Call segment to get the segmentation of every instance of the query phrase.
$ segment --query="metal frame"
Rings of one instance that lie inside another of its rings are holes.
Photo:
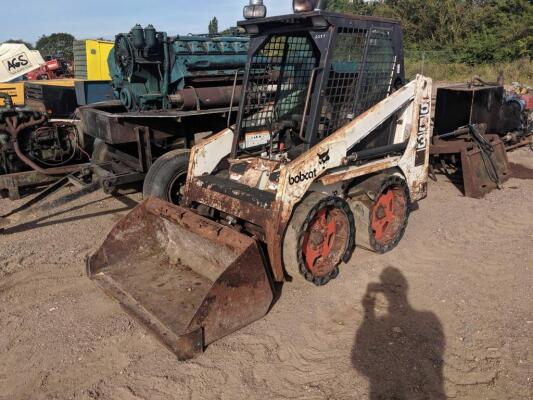
[[[53,209],[101,189],[106,193],[113,193],[117,187],[143,181],[153,163],[150,141],[153,134],[150,128],[141,126],[134,128],[137,139],[138,158],[114,149],[112,161],[101,164],[84,164],[71,166],[68,175],[61,177],[44,176],[34,171],[10,175],[0,176],[0,189],[8,189],[13,201],[17,199],[18,187],[24,182],[24,186],[49,183],[54,182],[35,197],[9,213],[0,217],[0,225],[6,225],[12,222],[8,220],[24,212],[43,212]],[[78,190],[74,193],[63,196],[49,203],[42,203],[60,189],[69,184],[74,185]]]
[[[9,200],[19,200],[21,197],[20,192],[22,188],[41,185],[49,184],[62,178],[61,177],[46,175],[40,173],[36,171],[29,171],[25,172],[11,174],[0,175],[0,190],[4,190],[8,191]],[[70,172],[74,172],[80,168],[80,165],[73,165]],[[87,164],[82,166],[89,165]]]
[[[305,110],[309,112],[302,117],[307,123],[306,127],[302,121],[301,130],[305,129],[305,139],[306,149],[310,148],[326,136],[390,94],[395,88],[395,82],[399,81],[404,82],[403,50],[401,29],[396,21],[374,18],[349,16],[321,11],[296,15],[267,18],[258,22],[248,21],[239,24],[257,35],[252,37],[243,87],[248,89],[252,79],[250,69],[256,55],[272,36],[281,34],[289,36],[296,33],[309,35],[320,53],[320,59],[315,73],[309,83],[309,88],[313,90],[307,97]],[[328,90],[341,91],[350,89],[346,87],[331,87],[329,80],[332,71],[334,54],[337,47],[340,34],[351,33],[364,32],[365,47],[357,75],[352,78],[356,81],[353,96],[344,96],[345,103],[338,106],[353,107],[351,113],[346,113],[346,121],[335,121],[332,128],[320,135],[320,121],[324,116],[322,111]],[[371,41],[380,39],[374,35],[378,30],[389,32],[389,38],[394,56],[390,63],[386,82],[387,90],[369,102],[362,100],[363,90],[375,86],[377,82],[368,82],[368,63],[377,63],[368,58]],[[239,108],[236,127],[237,134],[233,144],[232,157],[236,157],[239,152],[238,145],[239,139],[244,133],[243,126],[246,115],[246,103],[242,101]]]
[[[93,183],[91,192],[102,189],[107,193],[113,193],[117,187],[143,181],[155,159],[150,143],[154,140],[159,140],[169,135],[145,125],[133,125],[136,121],[145,123],[160,120],[174,121],[192,116],[203,115],[203,116],[218,115],[224,117],[227,113],[229,118],[239,108],[225,109],[212,109],[199,111],[188,111],[182,112],[172,111],[136,113],[115,113],[107,112],[103,108],[111,106],[120,107],[119,102],[113,101],[79,108],[81,112],[86,113],[88,123],[101,124],[96,130],[102,132],[107,143],[135,143],[137,151],[136,156],[124,152],[110,145],[113,155],[113,161],[99,165],[91,164],[79,164],[65,167],[64,176],[46,176],[34,171],[4,175],[0,175],[0,188],[8,191],[9,199],[14,200],[20,199],[20,187],[51,184],[33,199],[8,214],[14,216],[23,210],[44,211],[40,203],[59,189],[49,190],[51,188],[59,188],[72,183],[83,192],[78,195],[74,193],[74,198],[79,198],[88,193],[77,177],[81,171],[85,171],[84,177],[89,175],[93,177]],[[54,202],[54,207],[44,207],[48,210],[72,200],[73,196],[65,196],[65,200]],[[191,138],[183,137],[184,145],[189,147]],[[131,121],[130,126],[124,125],[125,121]]]

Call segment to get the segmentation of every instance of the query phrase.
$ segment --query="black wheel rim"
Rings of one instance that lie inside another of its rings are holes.
[[[183,192],[186,180],[186,175],[188,175],[184,172],[175,176],[170,183],[168,187],[167,194],[167,198],[169,202],[176,205],[180,205],[183,197]]]

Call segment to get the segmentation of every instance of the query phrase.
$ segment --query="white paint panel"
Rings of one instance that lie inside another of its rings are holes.
[[[234,135],[233,131],[231,129],[227,129],[193,147],[191,157],[189,173],[191,177],[196,177],[212,173],[215,168],[223,158],[231,153]]]
[[[350,124],[342,129],[345,130],[346,143],[348,143],[348,150],[352,148],[391,116],[408,103],[413,100],[415,93],[417,81],[415,80],[407,85],[384,100],[359,117]]]

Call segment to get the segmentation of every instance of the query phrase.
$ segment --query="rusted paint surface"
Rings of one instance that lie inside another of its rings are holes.
[[[24,172],[4,175],[0,175],[0,189],[10,189],[41,184],[50,183],[59,179],[59,177],[55,177],[53,176],[40,174],[39,172],[33,171]],[[89,166],[89,164],[83,165],[74,165],[64,172],[71,173],[77,171],[81,169],[85,166]]]
[[[189,179],[196,176],[211,173],[223,158],[230,154],[234,136],[234,132],[230,129],[226,129],[216,134],[211,136],[192,148],[191,153],[188,174]]]
[[[187,202],[191,204],[196,203],[203,204],[230,215],[251,223],[258,227],[257,238],[267,244],[268,253],[271,269],[273,274],[274,280],[280,282],[284,280],[283,263],[280,243],[282,242],[283,236],[288,220],[280,220],[280,214],[281,204],[277,201],[272,202],[269,208],[266,208],[242,201],[235,197],[226,195],[206,188],[199,184],[197,180],[193,180],[187,187],[186,196]]]
[[[271,219],[273,210],[269,207],[261,207],[258,203],[254,204],[245,202],[234,196],[231,196],[212,190],[208,187],[204,187],[198,181],[194,181],[188,187],[186,194],[187,203],[192,203],[196,202],[202,204],[207,205],[215,209],[262,227]]]
[[[425,196],[425,190],[427,179],[429,160],[429,144],[432,133],[430,119],[432,80],[418,75],[416,80],[407,85],[380,103],[371,108],[351,122],[334,133],[294,161],[282,167],[277,198],[283,205],[281,220],[285,221],[289,219],[293,208],[308,190],[314,180],[319,178],[333,168],[342,167],[349,149],[369,134],[386,119],[410,102],[414,103],[417,107],[409,107],[399,118],[405,125],[410,127],[407,149],[398,164],[408,181],[412,199],[417,200]],[[360,176],[370,172],[379,172],[378,168],[374,168],[364,165],[359,167]],[[417,166],[417,154],[422,154],[422,162]],[[388,169],[393,164],[384,162],[383,169]],[[302,177],[299,182],[294,183],[295,177]],[[350,172],[359,171],[357,167]]]
[[[415,107],[411,110],[412,114],[411,121],[411,131],[408,145],[400,161],[399,165],[408,184],[411,201],[417,201],[427,197],[427,184],[429,169],[430,146],[433,133],[433,128],[431,120],[432,100],[432,80],[427,80],[421,84],[420,90],[417,90],[414,101]]]
[[[358,166],[346,167],[346,168],[323,176],[318,180],[324,185],[329,185],[350,180],[362,176],[398,166],[399,165],[400,157],[392,157],[390,158],[369,163],[362,166]]]
[[[435,156],[455,154],[460,158],[465,197],[480,198],[498,187],[498,184],[491,179],[487,172],[487,166],[481,155],[481,150],[468,138],[464,136],[449,140],[435,139],[431,147],[431,154]],[[493,148],[492,159],[502,184],[511,177],[511,172],[504,143],[501,140],[498,135],[486,134],[484,136]]]
[[[271,175],[280,168],[280,162],[261,158],[246,158],[248,159],[230,160],[230,170],[229,168],[230,179],[248,186],[262,190],[266,190],[271,192],[275,192],[270,185],[271,180]]]
[[[270,265],[273,275],[275,281],[280,282],[285,280],[282,251],[282,243],[289,220],[280,220],[281,211],[276,211],[281,209],[281,204],[277,203],[274,208],[276,212],[272,214],[272,218],[265,227],[265,233]]]

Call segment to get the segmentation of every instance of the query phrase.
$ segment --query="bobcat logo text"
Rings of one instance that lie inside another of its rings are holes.
[[[317,177],[317,172],[316,167],[313,171],[305,172],[301,172],[297,175],[293,177],[294,176],[289,176],[289,184],[292,185],[304,182],[308,180],[313,179]]]

